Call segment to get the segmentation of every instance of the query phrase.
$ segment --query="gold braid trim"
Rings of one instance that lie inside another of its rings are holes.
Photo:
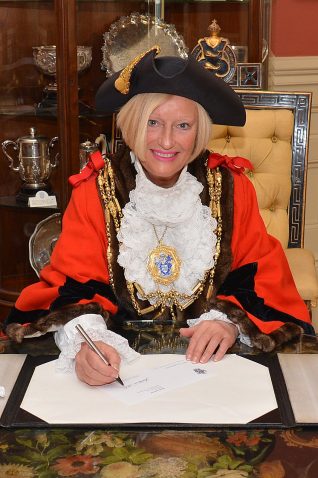
[[[169,307],[173,319],[176,318],[174,307],[175,306],[181,311],[185,310],[188,307],[199,297],[203,290],[210,271],[206,271],[203,281],[199,281],[192,291],[191,295],[183,294],[173,290],[166,293],[159,290],[153,293],[146,294],[139,284],[127,282],[127,287],[134,307],[138,314],[139,315],[144,315],[151,312],[160,307],[160,311],[159,315],[163,312],[165,307]],[[156,302],[152,305],[144,309],[140,309],[135,297],[135,288],[141,298],[147,300],[152,299],[156,299]],[[180,300],[187,300],[184,304],[180,304]]]
[[[203,280],[198,282],[192,291],[191,295],[181,294],[174,290],[165,293],[159,290],[154,293],[146,294],[139,284],[132,283],[127,281],[127,287],[131,300],[133,306],[139,316],[147,314],[159,308],[157,316],[164,312],[165,307],[169,307],[173,319],[176,318],[174,306],[183,311],[188,307],[200,296],[204,289],[207,279],[209,283],[207,294],[207,299],[211,298],[213,290],[213,285],[215,270],[221,249],[222,225],[221,208],[222,176],[218,168],[214,171],[207,167],[207,180],[209,189],[211,214],[217,221],[217,227],[215,231],[217,238],[213,267],[205,273]],[[122,217],[122,211],[116,196],[115,183],[110,161],[107,157],[106,164],[104,169],[99,173],[98,182],[102,198],[105,208],[106,230],[108,242],[107,253],[107,260],[111,286],[115,292],[114,278],[111,264],[112,256],[112,248],[110,222],[113,221],[116,233],[119,231]],[[143,300],[156,299],[155,303],[145,308],[141,309],[135,295],[136,291]],[[181,305],[180,300],[186,301]]]
[[[125,95],[129,93],[130,85],[130,80],[133,70],[138,63],[143,58],[152,51],[156,51],[156,55],[160,53],[160,48],[157,44],[148,50],[140,54],[136,57],[123,69],[118,77],[114,83],[115,88],[121,93]]]
[[[217,220],[217,227],[215,232],[217,237],[216,248],[214,256],[214,266],[210,269],[209,285],[206,298],[209,300],[211,299],[213,291],[213,285],[216,266],[220,255],[221,250],[222,228],[222,215],[221,206],[222,184],[222,176],[218,167],[215,171],[207,167],[207,180],[209,188],[210,202],[210,206],[212,217]]]
[[[98,183],[101,195],[104,205],[104,209],[106,226],[106,230],[108,242],[107,251],[107,260],[110,279],[110,284],[115,292],[114,278],[112,268],[112,240],[110,227],[111,217],[113,220],[116,232],[117,233],[119,231],[121,218],[122,218],[122,213],[120,205],[116,197],[115,190],[115,185],[112,167],[110,161],[107,157],[105,160],[105,168],[99,172],[98,179]]]

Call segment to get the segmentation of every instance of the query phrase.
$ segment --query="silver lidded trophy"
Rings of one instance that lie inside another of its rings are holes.
[[[43,45],[41,46],[36,46],[32,47],[34,61],[37,67],[46,75],[53,77],[47,86],[43,89],[43,98],[38,107],[39,109],[52,108],[56,108],[57,104],[57,94],[56,71],[56,45]],[[92,59],[92,47],[88,46],[77,46],[77,68],[78,72],[82,72],[90,66]]]
[[[79,153],[80,167],[80,171],[85,167],[89,159],[91,154],[99,150],[105,159],[107,153],[108,147],[106,136],[104,134],[100,134],[93,142],[87,140],[81,143],[80,142]]]
[[[15,172],[18,172],[23,182],[21,189],[16,197],[18,202],[27,203],[29,198],[35,196],[38,191],[46,191],[49,195],[51,191],[47,181],[50,176],[52,169],[56,167],[58,163],[58,153],[53,156],[53,149],[59,138],[54,136],[50,141],[47,137],[40,135],[36,135],[36,129],[31,126],[29,135],[19,137],[16,141],[10,140],[6,140],[2,142],[2,149],[9,162],[9,168]],[[10,147],[18,153],[18,159],[17,166],[13,166],[15,162],[6,149]]]

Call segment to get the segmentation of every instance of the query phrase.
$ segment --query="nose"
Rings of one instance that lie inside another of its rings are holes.
[[[161,146],[165,149],[170,149],[173,147],[174,143],[173,133],[173,129],[172,127],[168,125],[164,125],[161,131],[160,140],[160,146]]]

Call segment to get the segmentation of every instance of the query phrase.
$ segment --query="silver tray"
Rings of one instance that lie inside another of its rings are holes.
[[[37,224],[35,229],[29,240],[29,257],[30,263],[35,272],[39,276],[41,269],[49,263],[52,252],[61,232],[62,224],[62,217],[61,213],[54,213]]]
[[[133,59],[139,54],[157,44],[161,49],[160,55],[169,56],[179,56],[183,58],[187,58],[188,48],[186,47],[182,36],[177,33],[174,25],[166,23],[158,18],[145,14],[135,13],[122,17],[117,21],[111,24],[109,31],[103,34],[104,44],[102,48],[103,58],[101,65],[102,70],[106,70],[106,76],[110,76],[114,73],[122,69]]]

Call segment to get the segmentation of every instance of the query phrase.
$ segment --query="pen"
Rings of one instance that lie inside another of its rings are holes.
[[[110,365],[99,348],[96,345],[85,331],[81,325],[77,324],[76,327],[78,331],[82,336],[88,345],[101,359],[106,365],[110,366]],[[124,386],[124,384],[119,375],[116,379],[120,384]]]

